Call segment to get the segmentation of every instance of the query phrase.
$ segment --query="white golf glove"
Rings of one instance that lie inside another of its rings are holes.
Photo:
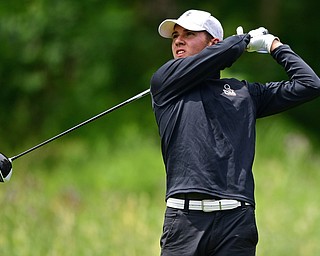
[[[252,37],[268,34],[268,30],[266,28],[262,27],[260,27],[260,28],[252,30],[249,32],[247,33]],[[242,26],[238,26],[236,30],[237,35],[241,35],[244,34],[244,31]]]
[[[247,51],[250,52],[255,52],[266,53],[266,52],[270,53],[270,51],[272,44],[274,40],[279,40],[278,38],[270,34],[265,34],[267,35],[263,35],[252,37],[249,44],[247,46]]]
[[[270,34],[268,34],[268,30],[264,27],[260,27],[260,28],[253,30],[247,33],[251,36],[251,38],[250,42],[247,46],[247,51],[250,52],[266,53],[270,53],[271,46],[274,40],[278,40],[280,39]],[[243,29],[240,25],[236,30],[238,35],[244,34],[243,33]]]
[[[268,34],[268,30],[267,29],[263,27],[259,27],[258,29],[255,29],[248,32],[248,34],[252,37],[254,37]]]

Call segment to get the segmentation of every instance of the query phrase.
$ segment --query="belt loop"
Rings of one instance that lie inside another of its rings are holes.
[[[188,212],[189,212],[189,199],[188,199],[186,194],[184,194],[184,210]]]

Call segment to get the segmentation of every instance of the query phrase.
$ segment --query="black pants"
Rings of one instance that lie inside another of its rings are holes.
[[[164,221],[163,232],[160,243],[161,247],[161,256],[251,256],[255,255],[258,238],[258,234],[255,217],[255,211],[253,207],[249,206],[244,206],[231,210],[219,211],[207,213],[200,211],[190,211],[167,208]]]

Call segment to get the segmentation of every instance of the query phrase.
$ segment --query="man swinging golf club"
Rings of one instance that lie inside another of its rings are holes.
[[[238,30],[239,34],[223,39],[223,29],[219,21],[208,12],[190,9],[177,19],[167,19],[159,25],[159,34],[165,38],[170,38],[173,58],[158,69],[151,79],[151,93],[154,113],[159,129],[163,157],[167,174],[166,197],[167,204],[161,240],[161,255],[170,256],[213,255],[217,256],[236,255],[250,256],[255,254],[258,237],[255,215],[254,181],[252,171],[255,149],[255,127],[256,119],[278,113],[320,96],[320,81],[317,75],[289,46],[281,43],[279,39],[268,33],[265,28],[259,28],[244,34]],[[267,52],[288,73],[288,81],[264,83],[242,81],[232,78],[228,79],[220,77],[220,71],[234,64],[245,51],[252,52]]]

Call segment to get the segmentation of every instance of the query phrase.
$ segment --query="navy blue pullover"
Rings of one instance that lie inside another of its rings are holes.
[[[255,205],[254,192],[254,182],[252,170],[255,151],[255,126],[257,118],[272,115],[293,107],[310,100],[320,95],[320,80],[313,70],[296,54],[286,44],[275,49],[271,54],[276,61],[284,68],[289,77],[288,81],[264,83],[251,83],[234,79],[220,79],[220,71],[230,66],[241,56],[250,40],[248,35],[229,37],[215,45],[206,48],[198,54],[189,57],[171,60],[158,69],[151,79],[151,92],[153,108],[158,126],[161,139],[162,153],[167,175],[166,199],[177,193],[188,193],[195,192],[208,194],[219,198],[241,200]]]

